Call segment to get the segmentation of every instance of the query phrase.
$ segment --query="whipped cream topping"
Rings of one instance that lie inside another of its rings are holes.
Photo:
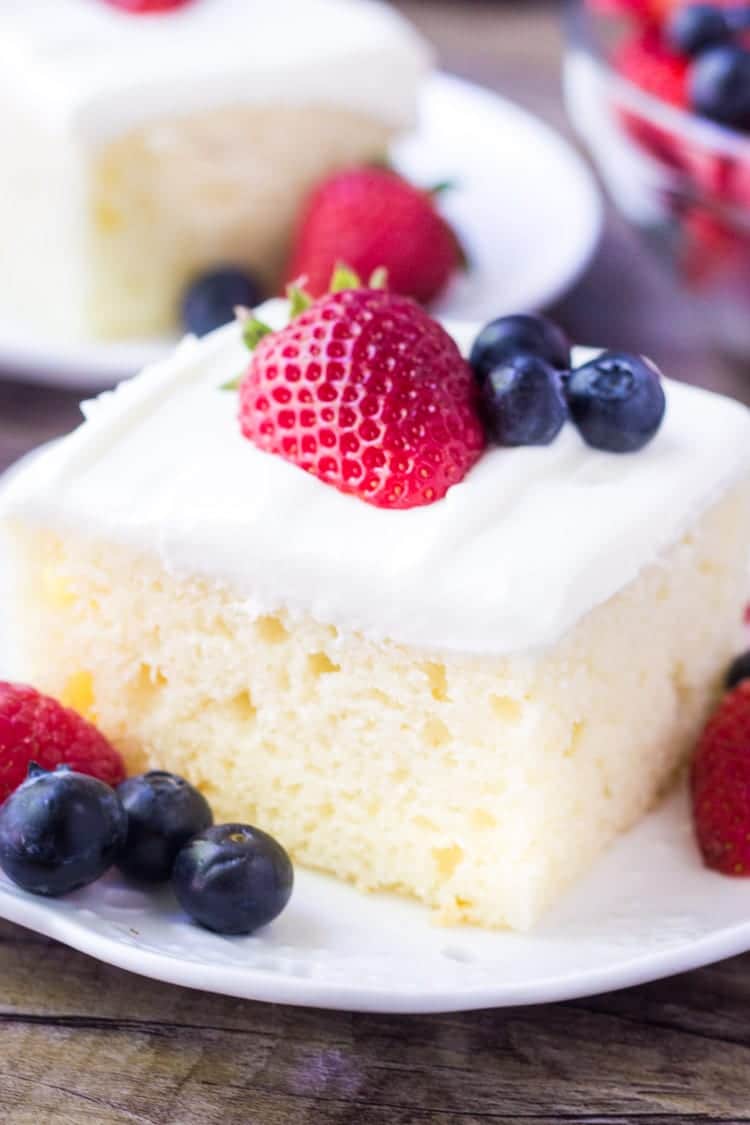
[[[627,584],[734,483],[750,472],[750,410],[731,400],[666,379],[667,413],[659,434],[643,451],[628,456],[599,452],[586,446],[571,423],[550,446],[489,450],[461,483],[433,505],[405,511],[383,510],[341,493],[279,457],[261,452],[241,436],[236,419],[237,395],[218,388],[248,364],[238,326],[232,325],[200,341],[188,338],[172,357],[83,407],[86,421],[75,433],[39,456],[10,482],[0,514],[118,542],[157,557],[169,572],[180,575],[200,574],[227,584],[253,615],[278,610],[310,613],[319,621],[439,652],[494,654],[526,652],[555,642],[585,614]],[[259,314],[277,328],[286,321],[286,302],[264,305]],[[447,325],[465,352],[478,326]]]
[[[429,52],[414,30],[392,8],[375,0],[194,0],[171,11],[138,15],[120,10],[100,0],[2,0],[0,7],[0,65],[15,97],[24,98],[52,126],[67,130],[82,140],[96,142],[115,136],[147,119],[162,118],[215,106],[252,103],[344,105],[398,126],[410,125],[415,109],[416,86],[429,65]]]

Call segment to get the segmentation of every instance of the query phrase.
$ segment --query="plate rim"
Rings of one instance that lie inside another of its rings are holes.
[[[401,1015],[420,1015],[531,1006],[584,998],[644,984],[696,969],[750,950],[750,922],[738,923],[658,953],[629,956],[614,968],[601,967],[584,973],[572,972],[546,979],[502,985],[497,991],[487,985],[473,985],[446,990],[386,988],[379,984],[317,982],[303,975],[265,971],[252,965],[244,969],[175,956],[103,936],[76,919],[75,914],[60,913],[48,907],[46,900],[9,892],[0,881],[0,918],[48,937],[111,966],[160,982],[240,999],[330,1010]]]

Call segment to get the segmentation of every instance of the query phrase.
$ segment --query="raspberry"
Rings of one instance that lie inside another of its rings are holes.
[[[390,290],[427,304],[440,293],[463,263],[463,253],[455,234],[436,208],[434,193],[418,189],[396,173],[385,169],[366,167],[340,172],[327,179],[313,192],[303,212],[287,274],[289,279],[304,278],[306,288],[314,297],[325,293],[335,265],[342,261],[362,277],[369,277],[378,267],[388,270]]]
[[[379,507],[409,508],[441,499],[450,486],[460,481],[479,457],[485,440],[477,409],[477,392],[472,373],[449,334],[412,300],[377,289],[350,289],[318,299],[280,331],[262,337],[240,386],[240,423],[243,434],[261,449],[283,457],[344,492],[351,493]]]
[[[687,104],[687,83],[689,60],[671,53],[658,35],[649,30],[626,41],[615,55],[615,67],[622,75],[649,94],[673,105],[684,108]]]
[[[66,764],[76,771],[90,775],[113,786],[125,778],[124,762],[105,737],[89,722],[74,711],[29,686],[0,681],[0,804],[24,781],[31,760],[48,771],[60,764]]]
[[[694,825],[698,843],[707,866],[729,875],[750,875],[750,681],[746,680],[726,696],[708,723],[699,742],[692,766],[691,779]]]

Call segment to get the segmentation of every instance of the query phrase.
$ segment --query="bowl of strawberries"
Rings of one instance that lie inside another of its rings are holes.
[[[638,228],[675,273],[680,285],[702,306],[717,343],[728,353],[750,361],[750,4],[729,0],[696,3],[691,0],[576,0],[569,5],[569,46],[565,68],[565,96],[571,120],[589,149],[610,194],[620,211]]]

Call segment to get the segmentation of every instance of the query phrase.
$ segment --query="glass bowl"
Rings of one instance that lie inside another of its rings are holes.
[[[643,233],[651,247],[671,269],[680,287],[704,307],[716,343],[727,353],[750,361],[750,138],[658,100],[616,72],[609,61],[621,30],[613,17],[596,15],[583,0],[569,0],[567,13],[568,39],[564,73],[565,100],[572,123],[586,144],[609,193],[619,210]]]

